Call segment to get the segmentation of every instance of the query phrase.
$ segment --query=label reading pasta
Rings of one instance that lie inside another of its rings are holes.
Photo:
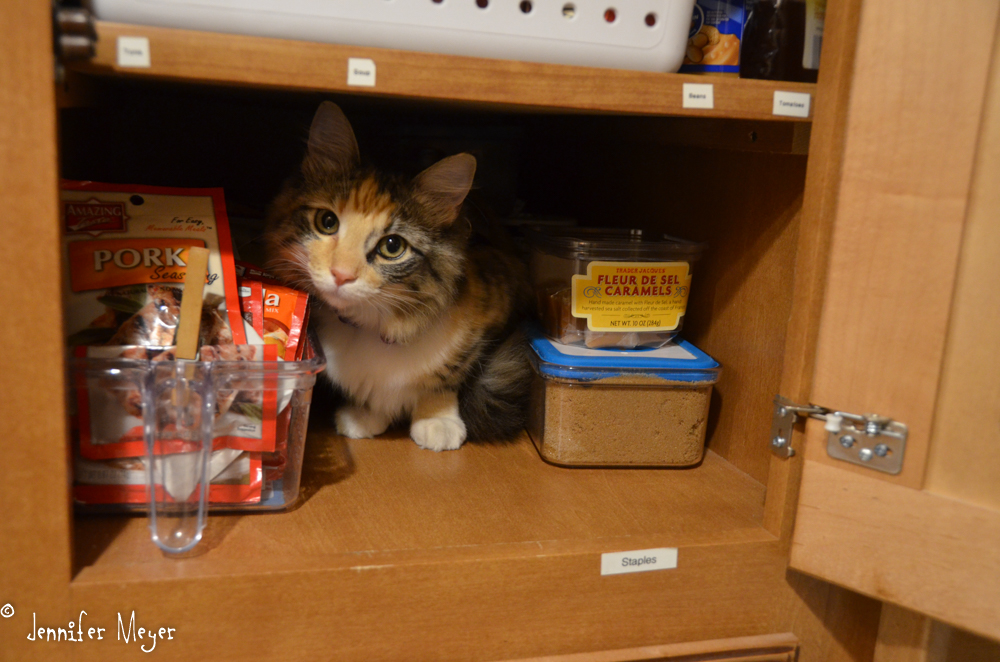
[[[572,276],[572,316],[579,318],[586,318],[589,330],[602,332],[643,330],[650,331],[669,331],[677,329],[685,312],[691,280],[690,265],[686,262],[639,262],[635,263],[594,261],[589,264],[587,274]]]

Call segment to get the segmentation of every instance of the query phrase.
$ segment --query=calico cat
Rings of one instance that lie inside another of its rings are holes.
[[[531,297],[525,267],[515,256],[475,242],[461,207],[472,185],[476,162],[469,153],[447,157],[408,180],[360,166],[357,142],[347,119],[337,105],[325,101],[314,116],[302,169],[288,181],[271,206],[267,229],[269,268],[293,285],[305,288],[320,302],[310,318],[328,362],[326,374],[350,402],[335,413],[337,432],[354,439],[380,435],[392,422],[410,420],[410,437],[421,447],[437,451],[458,449],[466,439],[509,440],[522,429],[530,374],[527,342],[517,327]]]

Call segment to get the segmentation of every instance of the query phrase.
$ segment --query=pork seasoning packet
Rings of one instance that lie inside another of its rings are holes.
[[[229,227],[221,189],[185,189],[63,181],[60,195],[64,257],[66,262],[65,315],[67,342],[71,347],[83,345],[137,345],[166,347],[173,344],[186,270],[187,252],[192,245],[210,249],[208,274],[205,287],[201,334],[202,345],[246,344],[238,296]]]
[[[66,280],[66,339],[76,357],[138,359],[153,362],[174,360],[173,345],[183,293],[188,249],[194,246],[207,247],[210,255],[199,328],[200,360],[264,361],[277,359],[277,352],[263,346],[247,346],[247,333],[254,333],[241,316],[227,217],[222,189],[183,189],[64,181],[61,194]],[[113,379],[88,378],[87,388],[78,389],[76,421],[80,431],[80,454],[93,460],[141,456],[144,452],[140,385],[125,389]],[[266,383],[255,389],[218,392],[212,447],[254,451],[273,451],[276,397]],[[190,442],[160,438],[155,454],[190,451]],[[173,407],[157,403],[157,411],[168,417]],[[168,433],[170,421],[160,421]]]
[[[147,486],[147,458],[135,457],[96,461],[77,458],[74,465],[75,483],[73,490],[76,502],[91,505],[121,504],[142,505],[148,503]],[[208,502],[214,504],[244,504],[259,503],[261,498],[262,478],[261,454],[230,450],[221,450],[211,453],[207,471],[209,481]],[[198,485],[198,473],[193,465],[199,456],[190,454],[171,456],[161,461],[166,478],[162,484],[156,486],[156,500],[190,501]]]

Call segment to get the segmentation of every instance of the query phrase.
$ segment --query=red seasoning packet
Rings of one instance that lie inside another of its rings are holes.
[[[263,303],[262,284],[258,281],[239,279],[239,292],[241,312],[244,319],[258,334],[262,339],[264,334],[263,325]]]
[[[263,287],[264,307],[264,344],[277,346],[279,355],[287,361],[296,361],[301,354],[300,347],[305,326],[308,301],[308,294],[277,284],[265,283]]]
[[[142,456],[98,461],[77,458],[74,469],[74,499],[79,503],[91,505],[116,504],[129,504],[144,505],[148,503],[146,461]],[[208,502],[218,504],[226,503],[237,504],[260,503],[263,478],[261,454],[228,450],[212,452],[208,469],[209,481]],[[174,477],[155,487],[157,500],[180,502],[198,499],[197,480],[189,471],[166,471],[166,475]],[[178,462],[185,462],[184,456],[175,456]],[[169,463],[173,458],[159,461]]]
[[[234,265],[237,275],[241,278],[249,278],[264,279],[276,283],[280,282],[277,276],[269,273],[254,264],[239,260],[234,260]]]
[[[243,285],[261,283],[263,292],[263,331],[262,336],[265,344],[277,346],[279,357],[286,361],[300,360],[302,356],[302,339],[307,325],[308,315],[308,294],[286,286],[277,281],[274,277],[258,267],[248,263],[236,261],[236,272],[241,275]]]

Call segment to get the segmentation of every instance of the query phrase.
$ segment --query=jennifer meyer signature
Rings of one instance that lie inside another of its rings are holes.
[[[81,643],[85,641],[103,641],[112,637],[109,635],[105,636],[107,629],[103,627],[84,627],[84,618],[88,616],[87,611],[81,610],[77,622],[69,621],[67,628],[38,626],[36,613],[32,613],[32,628],[26,639],[32,642],[66,642]],[[172,640],[177,629],[172,627],[147,628],[143,627],[136,627],[136,615],[134,609],[126,623],[121,612],[117,612],[117,640],[126,643],[139,643],[142,651],[146,653],[152,652],[159,641]],[[9,613],[13,616],[13,608]]]

